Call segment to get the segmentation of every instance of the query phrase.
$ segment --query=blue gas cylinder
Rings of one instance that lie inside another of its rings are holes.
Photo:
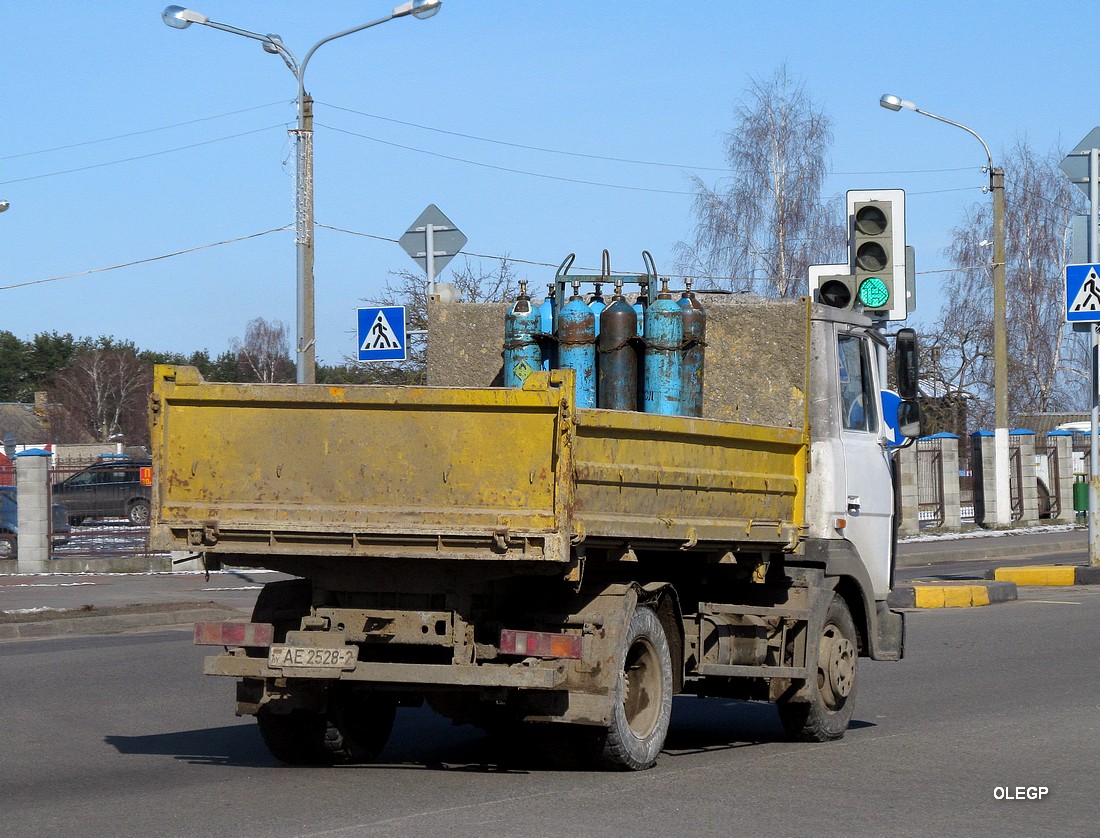
[[[646,413],[677,415],[681,413],[681,394],[683,331],[683,311],[668,289],[667,280],[662,280],[662,289],[657,298],[646,310],[645,325],[646,346],[643,406]]]
[[[593,313],[595,325],[595,335],[598,339],[601,329],[600,322],[602,312],[606,309],[606,304],[602,295],[602,283],[596,281],[594,294],[588,305]]]
[[[595,326],[592,311],[579,292],[579,282],[574,282],[574,294],[562,308],[558,317],[558,367],[562,369],[573,369],[576,374],[576,406],[582,408],[596,407],[597,368],[596,363]]]
[[[542,369],[542,359],[538,341],[541,320],[538,309],[534,306],[527,294],[525,281],[520,281],[521,293],[506,314],[505,325],[503,380],[505,387],[521,387],[532,372]]]
[[[554,368],[555,345],[554,338],[554,310],[555,284],[551,283],[548,287],[547,296],[538,307],[540,322],[539,328],[542,335],[541,344],[543,361],[542,370],[549,370]]]
[[[644,283],[641,287],[641,292],[634,303],[633,307],[637,315],[637,328],[639,337],[644,337],[645,333],[645,320],[648,301],[648,288]]]

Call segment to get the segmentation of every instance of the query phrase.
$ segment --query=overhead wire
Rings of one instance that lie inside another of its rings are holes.
[[[603,161],[700,171],[729,172],[730,166],[717,167],[627,158],[578,152],[501,140],[482,136],[449,130],[379,115],[315,100],[315,104],[352,114],[390,123],[451,136],[520,149]],[[867,175],[945,173],[967,171],[973,166],[952,168],[887,171],[833,171],[833,175]]]
[[[286,103],[287,99],[205,117],[197,118],[164,126],[134,131],[126,133],[54,147],[0,156],[0,161],[8,160],[65,150],[148,134],[163,131],[250,112]]]
[[[23,177],[0,181],[0,185],[6,185],[43,179],[60,175],[76,173],[132,161],[146,159],[221,142],[228,140],[272,130],[276,128],[285,127],[285,123],[278,124],[248,131],[168,149],[73,168]]]
[[[231,244],[268,235],[272,233],[291,230],[292,226],[288,225],[217,242],[196,246],[159,255],[130,261],[114,265],[77,272],[59,276],[4,285],[0,285],[0,291],[76,278],[120,269],[167,259],[224,245]]]

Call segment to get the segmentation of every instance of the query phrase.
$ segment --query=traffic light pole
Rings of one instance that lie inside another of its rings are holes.
[[[1100,443],[1098,437],[1100,426],[1100,324],[1093,323],[1090,330],[1092,367],[1090,449],[1090,462],[1088,502],[1089,566],[1100,566]],[[1092,265],[1100,262],[1100,238],[1097,234],[1098,214],[1100,210],[1100,150],[1093,148],[1089,152],[1089,183],[1090,191],[1089,260]]]

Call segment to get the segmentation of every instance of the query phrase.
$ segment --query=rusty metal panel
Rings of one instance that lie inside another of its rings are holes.
[[[579,412],[575,445],[577,524],[588,538],[606,537],[640,542],[645,540],[678,541],[688,548],[699,542],[762,542],[792,546],[803,523],[808,442],[804,431],[691,418],[596,410]]]
[[[410,387],[347,387],[204,383],[193,368],[158,366],[152,404],[152,441],[155,466],[153,542],[169,548],[258,552],[401,554],[403,549],[447,552],[443,541],[454,540],[457,556],[481,550],[528,551],[528,557],[562,558],[557,533],[568,528],[568,492],[559,497],[563,399],[559,378],[540,373],[523,389],[434,389]]]

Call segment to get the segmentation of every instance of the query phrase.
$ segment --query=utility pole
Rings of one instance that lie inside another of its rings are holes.
[[[313,98],[302,90],[298,125],[295,130],[297,150],[296,181],[297,205],[296,209],[297,297],[297,317],[296,376],[298,384],[314,384],[315,379],[314,254],[313,142]]]
[[[1012,523],[1010,480],[1009,470],[1010,466],[1008,421],[1007,318],[1005,202],[1004,169],[997,167],[990,170],[990,187],[993,194],[993,278],[994,398],[995,456],[997,524],[1006,526]]]

